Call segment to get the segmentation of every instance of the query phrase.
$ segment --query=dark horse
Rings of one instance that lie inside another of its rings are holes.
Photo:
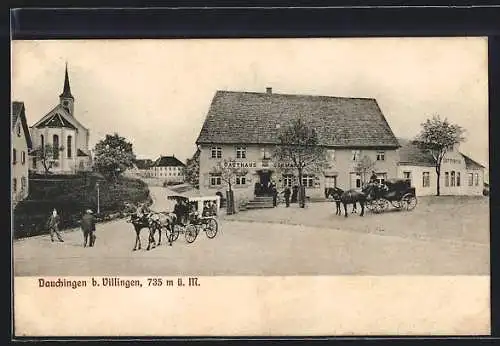
[[[143,228],[149,230],[148,243],[147,251],[150,250],[152,246],[154,248],[156,244],[154,237],[154,235],[156,228],[152,227],[151,221],[148,213],[141,213],[135,212],[130,215],[130,219],[126,222],[132,223],[133,226],[136,233],[136,239],[135,244],[133,250],[134,251],[141,249],[140,233]],[[160,235],[161,237],[161,232]]]
[[[328,194],[333,197],[336,202],[337,208],[336,215],[341,215],[342,213],[340,208],[340,204],[343,203],[344,209],[345,217],[348,217],[347,208],[347,204],[354,204],[353,212],[357,203],[359,203],[361,207],[361,211],[360,216],[364,216],[364,209],[367,198],[369,194],[369,187],[364,187],[362,191],[360,192],[354,189],[350,189],[345,191],[337,187],[335,188],[331,188],[331,192]]]
[[[335,188],[326,188],[325,190],[325,194],[326,198],[332,197],[334,200],[336,204],[336,215],[341,215],[341,203],[340,197],[344,191],[337,187],[333,187]],[[357,211],[356,202],[353,203],[353,206],[352,213],[356,213]]]

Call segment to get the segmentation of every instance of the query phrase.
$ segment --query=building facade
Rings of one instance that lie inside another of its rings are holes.
[[[25,107],[23,102],[13,102],[12,106],[11,127],[11,141],[12,145],[11,152],[11,167],[12,171],[11,176],[12,180],[11,193],[12,202],[14,206],[20,201],[26,198],[29,193],[29,153],[32,148],[32,144],[25,113]]]
[[[160,156],[153,164],[149,169],[151,177],[161,179],[165,182],[170,183],[180,183],[184,182],[184,172],[185,164],[173,156]]]
[[[264,93],[218,91],[215,95],[196,143],[200,151],[200,190],[202,194],[225,193],[227,186],[220,173],[213,168],[230,160],[232,165],[244,168],[246,174],[233,179],[233,188],[235,195],[250,199],[259,194],[258,186],[266,186],[270,181],[275,183],[280,191],[286,186],[291,187],[299,184],[296,169],[291,169],[288,162],[279,162],[271,156],[278,143],[278,135],[281,128],[288,125],[295,117],[302,116],[309,125],[317,130],[320,143],[326,150],[329,167],[319,172],[304,170],[302,185],[306,187],[306,195],[312,199],[325,197],[325,188],[338,186],[343,189],[360,188],[364,177],[357,173],[356,167],[363,156],[368,156],[374,165],[368,173],[375,171],[380,181],[396,176],[399,144],[380,109],[375,99],[344,98],[319,96],[274,94],[270,88]]]
[[[460,152],[457,145],[453,150],[446,153],[441,166],[440,183],[440,195],[482,195],[484,187],[485,177],[485,167]],[[417,196],[436,195],[437,191],[437,175],[432,156],[419,148],[407,140],[400,140],[402,146],[399,151],[398,177],[410,180],[416,191]]]
[[[76,118],[74,112],[74,98],[71,92],[67,67],[66,68],[63,92],[59,97],[59,104],[55,107],[31,127],[31,134],[34,149],[39,150],[48,146],[52,149],[48,151],[47,160],[50,172],[60,174],[74,174],[79,171],[87,171],[92,169],[92,160],[91,153],[89,149],[89,130],[80,123]],[[36,172],[43,173],[45,169],[40,156],[34,155],[31,158],[30,169]]]

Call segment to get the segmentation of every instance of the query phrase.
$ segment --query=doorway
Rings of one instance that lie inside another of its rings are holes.
[[[272,195],[271,186],[271,182],[272,172],[269,170],[259,170],[257,172],[259,176],[259,180],[255,185],[255,190],[254,192],[256,196],[270,196]]]

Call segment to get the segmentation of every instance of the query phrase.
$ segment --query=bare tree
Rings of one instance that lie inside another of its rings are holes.
[[[51,144],[46,144],[42,147],[41,145],[33,150],[32,154],[34,155],[36,161],[40,161],[44,169],[44,174],[48,174],[53,167],[55,167],[60,153],[65,149],[61,146],[56,148]]]
[[[459,125],[449,123],[446,118],[442,121],[439,115],[434,115],[432,118],[421,124],[422,128],[420,134],[415,138],[414,143],[420,148],[429,152],[432,156],[437,176],[437,186],[436,195],[440,196],[440,183],[441,167],[442,161],[447,152],[452,150],[455,145],[465,140],[464,134],[465,130]]]
[[[227,210],[229,214],[234,213],[235,208],[234,203],[234,196],[232,188],[236,183],[236,179],[241,179],[247,175],[248,170],[239,166],[241,165],[235,160],[231,158],[229,158],[219,162],[212,168],[211,173],[215,175],[219,175],[221,177],[221,181],[227,185],[228,189],[227,199],[228,205]]]
[[[300,207],[305,207],[305,189],[303,186],[303,181],[304,171],[318,173],[327,167],[327,152],[325,148],[319,145],[319,138],[316,129],[307,125],[301,117],[292,120],[289,125],[284,127],[280,132],[278,137],[279,143],[276,147],[273,154],[273,161],[278,165],[284,163],[297,171],[298,177],[300,196]]]
[[[359,174],[361,177],[362,184],[364,185],[367,181],[366,177],[372,171],[375,166],[375,162],[368,156],[364,155],[357,163],[355,167],[355,172]]]

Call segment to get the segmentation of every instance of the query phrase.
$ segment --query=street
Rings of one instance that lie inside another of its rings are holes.
[[[222,217],[219,221],[219,231],[215,239],[209,239],[201,232],[194,243],[187,244],[182,234],[170,248],[163,237],[161,246],[146,252],[147,230],[141,232],[142,250],[133,252],[135,233],[131,224],[121,220],[97,225],[97,239],[95,248],[82,248],[83,236],[80,230],[70,230],[63,232],[65,243],[51,243],[48,235],[14,241],[14,272],[16,276],[66,275],[70,276],[103,275],[141,276],[156,275],[315,275],[489,275],[489,243],[452,239],[426,239],[390,234],[378,234],[340,230],[319,226],[310,226],[252,221],[229,220]],[[171,210],[171,202],[166,200],[166,189],[159,187],[151,187],[155,210]],[[351,218],[360,218],[356,215]]]

